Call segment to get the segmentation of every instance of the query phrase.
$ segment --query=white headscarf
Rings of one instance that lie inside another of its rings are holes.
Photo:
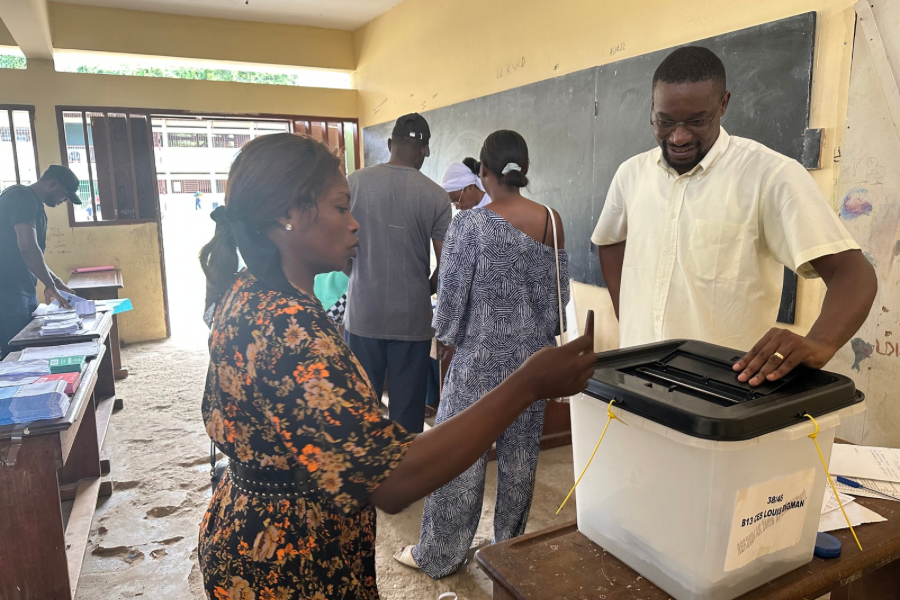
[[[479,177],[473,173],[471,169],[462,162],[453,162],[448,165],[443,174],[441,181],[441,185],[444,190],[448,192],[460,191],[470,185],[475,184],[481,192],[486,192]],[[481,207],[490,202],[490,198],[485,194],[483,198],[477,207]]]

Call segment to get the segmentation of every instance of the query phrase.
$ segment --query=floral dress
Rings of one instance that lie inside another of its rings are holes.
[[[382,416],[366,376],[316,299],[299,291],[288,293],[269,289],[245,270],[219,304],[210,341],[210,364],[202,407],[207,433],[227,457],[257,467],[304,470],[319,489],[315,494],[295,499],[271,500],[237,490],[227,473],[216,489],[201,526],[199,555],[207,596],[212,600],[378,599],[375,568],[376,511],[368,502],[369,493],[398,465],[414,436]]]

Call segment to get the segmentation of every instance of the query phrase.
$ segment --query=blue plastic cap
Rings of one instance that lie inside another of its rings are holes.
[[[842,545],[839,539],[834,536],[827,533],[817,533],[814,555],[819,558],[828,559],[836,558],[841,555]]]

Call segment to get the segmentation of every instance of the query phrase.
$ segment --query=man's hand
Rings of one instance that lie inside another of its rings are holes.
[[[60,307],[67,309],[71,308],[70,304],[65,299],[60,293],[56,286],[46,287],[45,286],[44,291],[45,302],[49,305],[53,300],[57,301]]]
[[[65,284],[59,279],[57,277],[56,281],[56,285],[57,289],[72,295],[78,295],[74,291]]]
[[[783,377],[801,364],[814,369],[822,369],[839,349],[780,328],[772,328],[766,334],[750,351],[733,366],[734,371],[741,371],[737,379],[742,382],[748,382],[752,386],[757,386],[767,381],[775,381]]]

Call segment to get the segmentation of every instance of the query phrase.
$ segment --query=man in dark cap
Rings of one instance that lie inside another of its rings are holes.
[[[43,254],[46,246],[47,217],[44,206],[54,207],[70,201],[76,204],[82,204],[77,194],[79,179],[69,168],[58,165],[51,165],[37,182],[29,186],[17,185],[9,187],[0,194],[0,298],[0,352],[4,357],[9,351],[8,342],[30,322],[32,313],[37,307],[36,284],[39,279],[45,287],[44,296],[47,303],[55,299],[63,307],[69,306],[59,291],[72,292],[46,264]]]
[[[421,114],[413,113],[398,118],[388,144],[391,155],[389,162],[357,171],[349,176],[352,215],[360,224],[358,254],[353,263],[348,292],[348,302],[344,319],[345,339],[365,370],[380,400],[386,378],[389,383],[389,417],[411,432],[423,431],[431,343],[433,335],[431,296],[436,287],[437,269],[432,272],[430,259],[432,246],[439,263],[443,240],[451,220],[451,207],[447,193],[419,170],[429,153],[430,129]]]

